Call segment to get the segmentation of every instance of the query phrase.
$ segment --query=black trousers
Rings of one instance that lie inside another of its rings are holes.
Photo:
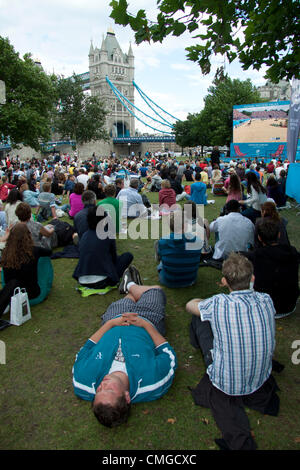
[[[117,257],[116,265],[116,269],[120,280],[121,276],[122,277],[124,272],[128,267],[131,263],[133,259],[133,255],[129,252],[126,252],[121,255]],[[103,289],[108,286],[113,286],[116,284],[113,280],[108,277],[108,278],[105,279],[101,281],[91,284],[81,284],[82,286],[91,288],[96,289]]]

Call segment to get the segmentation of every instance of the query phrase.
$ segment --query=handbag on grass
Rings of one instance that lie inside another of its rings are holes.
[[[10,314],[10,322],[12,325],[19,326],[26,322],[27,320],[31,319],[31,313],[28,295],[26,289],[17,287],[14,291],[14,295],[11,297]]]

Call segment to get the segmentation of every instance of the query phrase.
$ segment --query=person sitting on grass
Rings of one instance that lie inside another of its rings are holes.
[[[7,226],[13,225],[19,221],[18,217],[16,216],[15,211],[17,207],[22,201],[22,197],[20,192],[16,187],[9,192],[8,197],[6,201],[5,208],[5,212],[6,216]]]
[[[51,183],[47,182],[46,181],[43,185],[43,192],[41,192],[38,196],[38,202],[39,206],[36,215],[38,216],[40,209],[42,209],[41,212],[40,216],[37,220],[41,221],[41,223],[44,219],[46,220],[50,217],[57,218],[56,209],[59,206],[56,206],[55,198],[55,194],[51,192]]]
[[[84,187],[83,183],[77,182],[75,184],[73,192],[70,194],[69,198],[70,208],[69,213],[69,217],[74,218],[76,214],[84,208],[84,206],[82,200],[82,195],[84,191]]]
[[[132,404],[156,400],[162,397],[169,389],[173,381],[177,364],[176,355],[173,349],[165,338],[165,312],[166,298],[162,289],[158,286],[146,286],[140,285],[140,276],[137,270],[132,270],[130,266],[122,278],[122,292],[127,293],[125,297],[111,304],[102,317],[102,326],[88,340],[77,355],[73,370],[73,381],[74,393],[80,398],[92,402],[92,409],[95,416],[101,424],[111,428],[127,422],[131,409]]]
[[[164,285],[170,288],[183,287],[187,287],[196,283],[201,256],[201,251],[204,243],[200,236],[198,237],[193,233],[187,233],[184,215],[181,211],[171,212],[169,219],[169,223],[170,233],[156,242],[155,247],[157,261],[159,261],[157,268],[159,276],[159,282]]]
[[[35,246],[47,249],[52,249],[58,247],[58,242],[54,227],[49,225],[44,226],[40,223],[33,220],[30,206],[27,203],[21,202],[17,207],[15,211],[16,216],[18,217],[19,221],[26,225],[30,232]]]
[[[116,198],[117,196],[122,189],[124,189],[124,178],[116,178],[115,182],[116,190]]]
[[[219,216],[218,218],[210,223],[210,233],[215,233],[216,241],[214,249],[214,253],[212,259],[203,261],[212,266],[221,268],[221,262],[228,257],[231,252],[246,251],[252,246],[254,245],[254,233],[255,229],[254,224],[240,213],[240,207],[239,202],[233,199],[224,205],[224,215]]]
[[[242,215],[250,219],[255,225],[256,218],[261,217],[261,205],[267,201],[266,189],[260,182],[255,173],[250,171],[246,175],[247,187],[247,191],[248,197],[244,200],[240,200],[239,203],[243,205]]]
[[[236,173],[232,171],[228,179],[228,183],[225,187],[225,183],[223,189],[226,194],[227,194],[226,203],[233,199],[237,200],[238,201],[242,200],[243,196],[243,191],[240,179]]]
[[[87,216],[88,230],[84,232],[79,241],[79,260],[72,277],[77,280],[81,286],[94,289],[104,289],[109,286],[114,286],[118,284],[124,272],[133,260],[133,254],[126,252],[119,256],[117,254],[115,237],[110,235],[115,233],[115,227],[111,219],[105,211],[103,215],[97,215],[99,209],[96,206],[89,208]]]
[[[64,185],[64,187],[62,195],[64,198],[65,194],[69,199],[70,194],[74,191],[75,183],[75,176],[71,174],[69,174],[66,181]]]
[[[78,242],[81,238],[84,233],[89,229],[87,218],[88,213],[89,209],[95,207],[97,200],[96,195],[92,190],[87,190],[82,193],[81,199],[83,204],[83,209],[76,213],[74,217],[74,230],[75,228],[74,238]]]
[[[222,439],[214,440],[223,450],[254,450],[257,446],[251,433],[247,416],[244,406],[269,415],[277,416],[279,408],[279,396],[275,393],[278,389],[275,379],[271,374],[273,363],[272,359],[275,346],[275,323],[274,319],[275,309],[271,298],[268,294],[256,292],[250,288],[250,283],[253,279],[253,267],[250,261],[240,254],[232,253],[223,264],[221,285],[229,290],[229,294],[222,293],[206,299],[193,299],[186,304],[187,312],[193,314],[190,326],[190,339],[193,346],[201,350],[206,368],[206,372],[197,387],[191,390],[195,404],[211,409],[215,420],[222,433]]]
[[[7,175],[3,175],[1,179],[0,180],[0,198],[2,202],[6,202],[8,195],[10,190],[15,188],[17,186],[10,183],[9,183]]]
[[[282,191],[280,188],[279,184],[275,177],[276,176],[271,175],[268,179],[266,185],[267,193],[267,197],[274,200],[275,203],[277,207],[283,207],[286,205],[287,197]]]
[[[173,188],[171,188],[171,184],[169,180],[167,179],[162,181],[161,185],[161,189],[159,192],[159,202],[160,210],[163,212],[170,212],[170,209],[173,205],[175,208],[176,202],[176,194]]]
[[[285,317],[294,312],[299,294],[298,274],[299,260],[299,255],[295,247],[287,244],[279,244],[280,224],[269,218],[262,218],[256,225],[258,239],[262,245],[253,251],[245,253],[245,256],[253,263],[255,276],[254,289],[259,292],[268,293],[273,301],[276,313],[275,318],[277,319]]]
[[[146,207],[143,202],[142,196],[138,193],[139,183],[139,179],[133,178],[135,179],[130,180],[130,184],[128,188],[125,188],[120,191],[117,196],[117,199],[121,201],[122,205],[122,217],[134,218],[147,216],[148,212]]]
[[[263,246],[258,237],[258,232],[257,228],[259,225],[262,218],[272,220],[279,225],[279,235],[278,242],[281,244],[290,245],[290,243],[287,231],[287,227],[288,221],[286,218],[280,217],[275,203],[270,201],[266,201],[261,207],[261,211],[262,217],[257,219],[255,225],[254,244],[254,248],[262,247]]]
[[[55,194],[51,190],[51,184],[47,182],[43,184],[43,191],[39,193],[38,200],[41,209],[42,215],[41,219],[47,219],[52,216],[53,218],[57,218],[57,209],[64,212],[68,212],[70,208],[70,204],[57,205],[56,200]],[[40,211],[38,210],[37,214]]]
[[[5,284],[4,288],[0,292],[0,317],[8,305],[16,287],[25,288],[28,294],[30,300],[37,298],[40,293],[40,287],[38,281],[38,261],[40,257],[48,257],[52,254],[51,250],[35,246],[32,239],[30,231],[25,224],[18,222],[10,229],[5,248],[2,253],[1,262]]]
[[[97,207],[101,205],[102,206],[103,205],[105,210],[108,212],[112,219],[115,225],[116,229],[116,233],[119,233],[120,227],[120,215],[121,201],[117,199],[116,198],[116,186],[113,184],[109,184],[111,185],[107,185],[104,189],[105,198],[98,202]]]
[[[199,213],[199,209],[196,203],[190,200],[185,202],[184,207],[184,213],[186,225],[186,229],[188,233],[198,233],[203,241],[203,246],[201,252],[201,259],[208,259],[212,257],[213,253],[213,249],[209,244],[210,232],[209,227],[209,223],[207,219],[203,219]]]
[[[200,204],[207,205],[207,199],[206,188],[207,190],[206,184],[204,184],[201,180],[201,173],[197,172],[195,176],[195,183],[191,184],[191,188],[190,186],[191,191],[190,195],[190,199],[197,204]]]
[[[38,214],[39,206],[38,197],[40,193],[39,194],[39,190],[34,191],[30,190],[28,184],[26,183],[20,187],[20,194],[21,192],[23,202],[27,203],[30,207],[35,208],[37,208],[37,212]]]
[[[223,190],[223,182],[222,173],[220,169],[218,164],[215,164],[213,167],[211,181],[212,193],[215,195],[223,195],[225,194]]]

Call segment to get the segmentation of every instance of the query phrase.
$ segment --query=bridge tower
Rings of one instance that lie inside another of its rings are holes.
[[[132,50],[131,43],[127,55],[123,52],[117,40],[113,30],[109,27],[106,37],[103,36],[101,48],[94,48],[92,41],[89,53],[89,64],[90,88],[92,96],[98,96],[104,101],[109,112],[107,119],[107,125],[108,131],[111,137],[127,137],[135,135],[135,119],[121,104],[106,81],[106,75],[110,80],[122,93],[130,102],[134,104],[134,87],[132,83],[134,79],[134,56]]]

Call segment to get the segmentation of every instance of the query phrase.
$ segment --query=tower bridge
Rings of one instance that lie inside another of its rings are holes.
[[[176,146],[173,130],[174,123],[179,120],[153,101],[138,85],[135,81],[135,72],[134,57],[131,45],[126,53],[122,50],[112,29],[108,29],[106,36],[102,38],[101,48],[95,47],[91,41],[88,57],[89,61],[89,71],[76,75],[82,80],[82,88],[93,96],[98,96],[104,103],[108,112],[106,120],[107,130],[115,149],[118,149],[121,153],[131,149],[141,150],[144,144],[153,144],[152,148],[163,149],[171,148],[169,144]],[[59,149],[76,143],[58,140],[54,142],[48,142],[43,145],[44,150]],[[139,133],[136,129],[136,125],[140,125],[143,129]],[[136,105],[135,94],[139,98],[140,106]]]
[[[102,38],[101,48],[94,47],[92,40],[89,52],[89,71],[79,75],[83,83],[83,90],[89,90],[92,96],[99,96],[104,102],[109,112],[107,119],[107,129],[114,143],[163,142],[175,142],[173,131],[174,124],[178,119],[166,111],[152,100],[136,83],[134,79],[134,58],[131,43],[127,53],[123,52],[112,29],[108,29],[106,37]],[[137,135],[135,124],[139,122],[146,131],[143,135]],[[143,109],[135,104],[135,91],[143,104]]]

